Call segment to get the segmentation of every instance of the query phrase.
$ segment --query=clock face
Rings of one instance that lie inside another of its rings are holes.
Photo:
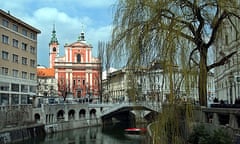
[[[56,47],[53,47],[53,52],[56,52]]]

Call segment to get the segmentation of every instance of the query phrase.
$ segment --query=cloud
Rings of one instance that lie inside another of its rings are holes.
[[[109,40],[111,33],[111,25],[104,25],[100,26],[98,25],[94,25],[94,20],[87,16],[79,17],[72,17],[66,13],[62,12],[55,8],[46,7],[38,9],[30,16],[23,18],[37,28],[41,30],[41,33],[38,38],[38,60],[39,64],[42,64],[48,66],[48,61],[50,60],[44,60],[42,59],[47,57],[49,52],[49,48],[48,45],[51,37],[51,33],[53,28],[53,24],[55,24],[56,32],[58,40],[60,44],[60,55],[64,55],[64,44],[67,43],[72,43],[76,41],[82,30],[84,30],[85,34],[85,37],[88,43],[90,43],[93,47],[93,53],[96,57],[97,53],[98,45],[98,41],[105,41]]]
[[[9,10],[13,16],[15,16],[20,19],[38,29],[42,32],[38,36],[38,64],[40,64],[48,66],[49,47],[48,45],[50,41],[54,23],[56,27],[57,37],[60,44],[60,52],[63,56],[63,48],[65,43],[71,43],[76,41],[83,28],[84,30],[86,39],[88,43],[92,44],[93,48],[93,54],[96,54],[98,41],[108,41],[111,34],[111,16],[112,12],[108,8],[117,0],[90,0],[86,1],[82,0],[68,0],[67,2],[59,0],[43,0],[39,1],[31,0],[12,0],[11,3],[3,1],[0,1],[0,6],[1,4],[3,10]]]
[[[84,0],[80,0],[81,5],[83,5],[85,7],[92,7],[90,8],[96,7],[94,8],[99,7],[108,7],[117,2],[115,1],[117,0],[90,0],[86,1]]]
[[[97,28],[93,28],[89,29],[89,30],[86,34],[86,40],[93,45],[93,53],[96,57],[98,49],[98,43],[99,41],[103,41],[106,42],[110,40],[111,36],[112,25],[108,25],[101,27]]]
[[[37,21],[40,26],[42,25],[42,23],[46,23],[46,21],[49,25],[49,22],[54,23],[58,23],[66,25],[70,25],[69,24],[74,27],[79,24],[84,23],[88,25],[89,25],[93,22],[92,21],[89,17],[86,16],[82,17],[72,17],[67,14],[67,13],[60,11],[57,9],[55,8],[45,7],[43,8],[38,9],[34,12],[33,16],[28,18],[28,20],[34,22],[31,20]],[[41,23],[39,23],[40,21]]]

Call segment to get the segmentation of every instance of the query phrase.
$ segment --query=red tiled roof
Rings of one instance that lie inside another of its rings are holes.
[[[37,68],[37,77],[55,77],[55,72],[53,68]]]

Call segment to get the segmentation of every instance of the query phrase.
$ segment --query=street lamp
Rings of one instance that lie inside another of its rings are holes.
[[[234,78],[232,74],[229,76],[229,82],[230,86],[229,91],[229,99],[228,102],[229,100],[231,105],[233,102],[233,87],[234,79],[232,78]]]
[[[240,94],[239,87],[240,79],[240,75],[236,75],[238,76],[235,76],[235,100],[238,99],[239,99],[239,92]]]

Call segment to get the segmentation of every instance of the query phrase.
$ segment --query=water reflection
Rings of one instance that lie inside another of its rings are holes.
[[[50,134],[44,137],[40,137],[28,140],[22,142],[18,142],[18,144],[149,144],[148,136],[137,137],[135,138],[130,138],[125,135],[124,134],[124,129],[127,125],[119,124],[115,124],[115,125],[102,128],[103,127],[96,127],[84,128],[66,131],[52,134]]]

